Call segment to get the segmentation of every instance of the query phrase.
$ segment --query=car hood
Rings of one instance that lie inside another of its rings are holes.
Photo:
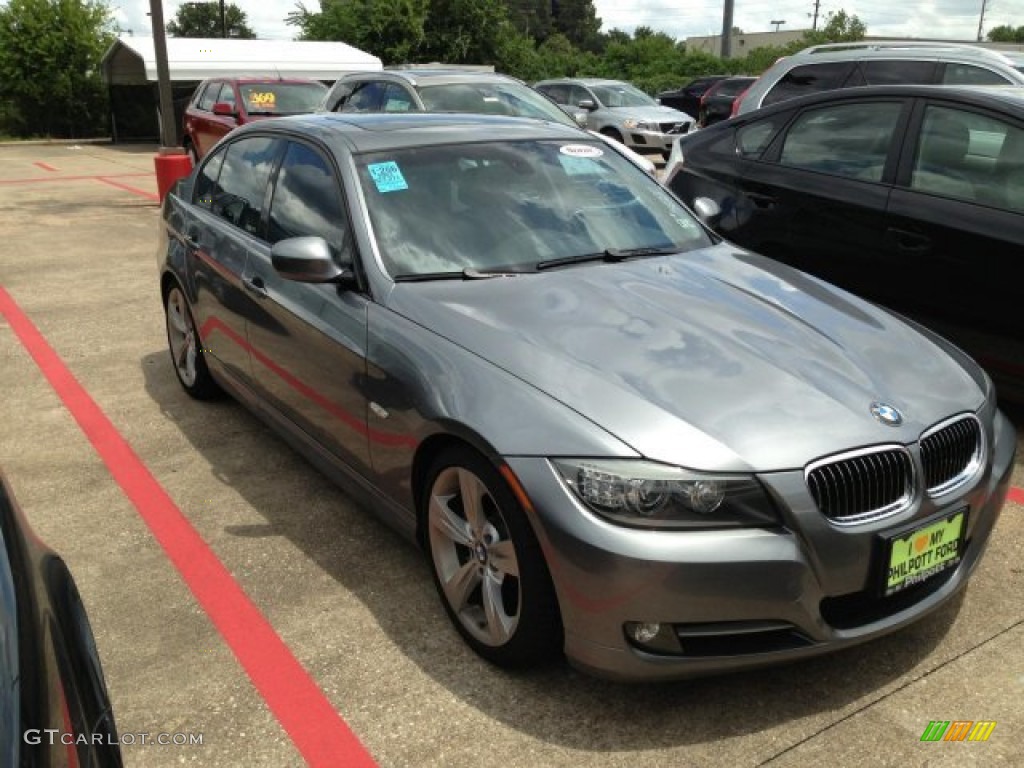
[[[979,408],[985,397],[976,377],[936,344],[893,315],[804,273],[725,244],[689,253],[610,264],[588,264],[535,274],[479,280],[397,284],[389,297],[388,307],[497,365],[577,411],[648,458],[698,469],[725,471],[767,471],[797,468],[820,456],[867,444],[916,441],[923,429],[955,413]],[[883,426],[869,411],[874,400],[893,405],[905,415],[899,427]]]
[[[664,106],[647,106],[643,107],[605,107],[604,110],[626,118],[631,118],[651,122],[692,122],[693,118],[684,112]]]

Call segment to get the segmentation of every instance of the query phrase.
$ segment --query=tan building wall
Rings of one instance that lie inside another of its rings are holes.
[[[769,46],[783,46],[802,39],[805,32],[810,30],[786,30],[737,34],[731,35],[731,56],[735,58],[743,57],[753,50]],[[716,56],[721,56],[721,35],[699,37],[689,37],[685,40],[687,51],[701,51]]]

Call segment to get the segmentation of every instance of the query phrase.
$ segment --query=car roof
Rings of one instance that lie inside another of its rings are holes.
[[[948,61],[983,61],[1012,67],[1019,63],[1021,59],[1011,56],[1009,52],[973,45],[950,42],[900,41],[862,41],[855,42],[822,44],[808,47],[792,55],[789,60],[805,62],[809,60],[845,60],[910,58],[915,59],[927,58]]]
[[[375,79],[400,79],[415,87],[419,85],[430,84],[456,84],[463,83],[467,84],[491,82],[522,82],[514,78],[500,73],[477,71],[470,71],[453,68],[418,68],[385,70],[373,72],[353,73],[343,76],[342,80]]]
[[[924,97],[959,102],[980,107],[986,107],[1007,112],[1024,119],[1024,86],[1010,85],[933,85],[908,84],[904,85],[885,85],[861,86],[830,90],[785,100],[742,115],[739,119],[757,119],[762,116],[820,103],[855,100],[875,96],[886,97]]]
[[[320,81],[308,78],[290,77],[248,76],[218,76],[207,78],[205,82],[219,81],[222,82],[231,82],[242,85],[247,84],[272,84],[276,83],[295,84],[309,84],[324,85]]]
[[[408,112],[404,113],[326,113],[306,114],[247,124],[232,132],[233,137],[255,132],[307,135],[332,146],[343,146],[353,153],[371,152],[446,144],[528,140],[570,140],[576,142],[599,141],[574,127],[527,118],[493,115],[446,113]]]
[[[537,85],[545,84],[566,83],[589,85],[594,85],[613,84],[617,85],[630,84],[626,81],[606,78],[586,77],[580,78],[557,78],[541,81]]]

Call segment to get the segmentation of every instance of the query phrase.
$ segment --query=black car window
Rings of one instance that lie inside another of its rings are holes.
[[[413,98],[407,89],[397,84],[389,83],[384,86],[382,108],[383,112],[405,112],[418,110]]]
[[[197,108],[207,111],[211,111],[212,107],[215,102],[221,86],[220,82],[212,82],[207,84],[197,104]]]
[[[849,62],[825,62],[795,67],[784,76],[765,96],[762,102],[762,106],[809,94],[836,88],[842,83],[853,64]]]
[[[348,81],[344,82],[338,81],[331,89],[328,96],[324,102],[324,109],[327,111],[341,111],[357,84]]]
[[[335,256],[347,252],[351,241],[341,192],[331,166],[321,154],[305,144],[289,142],[275,184],[269,216],[268,240],[272,243],[292,237],[307,236],[319,236],[325,238]]]
[[[553,84],[541,86],[537,89],[559,104],[569,104],[568,95],[569,89],[567,85],[561,84]]]
[[[279,141],[268,137],[250,136],[234,142],[227,147],[217,186],[211,202],[212,212],[232,224],[255,236],[259,236],[264,198],[270,174],[279,149]]]
[[[223,148],[210,155],[205,163],[198,172],[193,189],[193,203],[205,208],[211,208],[213,198],[217,195],[219,176],[225,153]]]
[[[1007,84],[1009,80],[1004,76],[985,68],[969,64],[951,63],[945,63],[940,83],[949,85],[954,84],[993,85]]]
[[[903,84],[928,84],[934,82],[935,61],[894,60],[872,60],[860,63],[868,85]]]
[[[582,101],[587,100],[596,101],[589,91],[581,86],[572,85],[568,87],[568,103],[574,106],[578,106]]]
[[[727,80],[722,82],[712,91],[711,96],[733,98],[746,90],[752,83],[754,79],[743,79]]]
[[[383,95],[385,84],[377,81],[370,81],[359,84],[354,90],[352,94],[338,110],[342,112],[375,112],[379,110]]]
[[[798,116],[785,137],[779,160],[784,165],[869,181],[880,181],[893,136],[902,110],[902,104],[898,102],[863,103],[857,102],[807,109]]]
[[[736,152],[742,156],[749,158],[759,157],[769,145],[772,140],[789,117],[792,112],[787,112],[751,123],[738,129],[736,133]]]
[[[1015,211],[1024,211],[1024,129],[985,115],[930,104],[925,110],[911,178],[911,187],[924,192],[971,201]]]

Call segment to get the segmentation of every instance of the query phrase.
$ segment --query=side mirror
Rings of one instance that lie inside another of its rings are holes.
[[[693,211],[702,222],[709,227],[714,228],[722,212],[720,207],[715,201],[710,198],[704,197],[697,197],[693,204]]]
[[[582,109],[588,111],[594,111],[597,107],[596,103],[590,99],[584,99],[579,102],[577,106]]]
[[[577,124],[582,128],[586,128],[588,123],[588,119],[587,112],[585,111],[574,110],[571,115]]]
[[[327,242],[320,236],[292,237],[275,243],[271,249],[271,260],[276,271],[284,278],[299,282],[317,283],[336,282],[354,282],[355,276],[351,268],[339,265],[332,256]]]
[[[237,115],[236,111],[231,105],[226,102],[215,102],[212,108],[213,115],[233,117]]]

